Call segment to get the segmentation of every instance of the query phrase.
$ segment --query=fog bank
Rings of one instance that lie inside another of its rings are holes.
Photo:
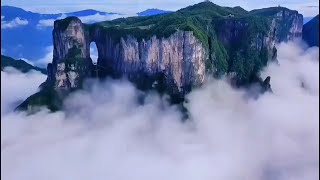
[[[271,83],[273,94],[267,93],[256,100],[246,98],[245,92],[232,89],[226,81],[210,79],[202,87],[189,94],[187,107],[190,113],[190,120],[183,123],[181,119],[182,115],[176,107],[168,105],[167,101],[154,93],[148,94],[144,104],[139,104],[139,97],[141,93],[125,80],[108,80],[104,83],[88,82],[87,88],[72,95],[65,103],[66,108],[65,112],[49,113],[45,110],[32,116],[8,111],[13,108],[12,103],[31,94],[42,80],[40,74],[11,74],[7,72],[1,72],[1,105],[5,110],[1,109],[1,178],[8,180],[40,180],[44,179],[63,180],[77,179],[78,180],[99,179],[122,180],[178,180],[239,180],[243,179],[256,180],[312,180],[319,177],[319,49],[315,48],[306,49],[297,43],[280,43],[278,50],[279,65],[271,64],[263,71],[262,77],[271,76]],[[14,86],[12,82],[20,82]]]

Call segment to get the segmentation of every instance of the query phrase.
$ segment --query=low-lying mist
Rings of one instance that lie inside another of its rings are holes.
[[[200,88],[189,94],[186,106],[190,114],[190,120],[181,122],[182,114],[177,107],[169,105],[166,100],[155,93],[148,94],[143,106],[139,101],[140,92],[131,84],[124,80],[108,80],[104,83],[88,82],[86,88],[70,96],[65,103],[66,111],[53,113],[44,110],[36,114],[28,116],[24,113],[12,112],[14,102],[18,101],[33,93],[44,79],[43,75],[33,73],[24,75],[20,73],[1,72],[1,179],[8,180],[71,180],[105,179],[114,180],[257,180],[313,180],[319,178],[319,48],[306,49],[297,42],[279,43],[278,50],[279,65],[271,63],[262,73],[262,77],[271,76],[272,93],[265,93],[257,99],[246,98],[244,91],[232,89],[224,80],[210,79]]]

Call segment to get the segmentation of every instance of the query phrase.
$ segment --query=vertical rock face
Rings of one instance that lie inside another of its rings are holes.
[[[143,39],[139,41],[132,36],[122,37],[118,43],[114,43],[112,39],[108,34],[104,34],[97,30],[93,40],[95,41],[99,52],[98,64],[111,68],[113,73],[126,76],[133,81],[141,81],[141,76],[157,79],[154,77],[160,75],[164,77],[164,85],[170,93],[177,94],[182,93],[191,86],[195,86],[199,85],[204,81],[205,73],[205,61],[207,57],[207,53],[200,41],[196,39],[192,32],[178,31],[167,38],[158,38],[154,36],[149,39]]]
[[[227,18],[215,20],[212,23],[218,38],[228,52],[228,57],[229,71],[236,79],[237,84],[243,84],[250,83],[253,75],[259,72],[270,60],[276,60],[277,54],[276,43],[292,40],[296,38],[301,38],[302,32],[303,16],[296,11],[294,11],[280,7],[275,7],[271,8],[268,8],[257,10],[250,12],[252,16],[248,16],[240,18]]]
[[[284,9],[280,11],[274,16],[273,22],[274,21],[275,21],[273,24],[275,29],[277,40],[277,42],[293,40],[295,38],[301,38],[302,36],[303,22],[303,16],[296,11],[288,10],[289,9]]]
[[[275,59],[275,53],[274,51],[277,40],[276,33],[273,28],[277,25],[274,20],[270,27],[268,23],[261,22],[257,22],[262,26],[260,30],[251,30],[256,23],[250,22],[246,19],[225,19],[216,26],[216,30],[218,37],[222,44],[226,47],[230,47],[234,51],[245,51],[249,49],[259,52],[262,52],[265,48],[268,53],[268,59]]]
[[[55,21],[54,25],[53,36],[53,43],[54,47],[53,56],[54,60],[56,60],[56,63],[60,63],[60,61],[66,58],[67,58],[68,53],[71,48],[76,47],[80,49],[81,51],[80,55],[83,59],[84,58],[90,57],[89,51],[89,47],[87,47],[88,35],[80,19],[71,17],[63,20]]]
[[[303,17],[295,11],[284,9],[278,10],[273,14],[269,14],[265,17],[261,15],[248,16],[244,18],[220,18],[219,21],[213,20],[211,25],[206,25],[208,30],[209,26],[214,30],[209,34],[205,34],[208,38],[210,42],[208,47],[195,35],[194,31],[181,30],[177,30],[170,35],[165,37],[156,35],[137,38],[129,33],[116,38],[109,31],[105,31],[104,26],[89,26],[82,24],[78,18],[73,17],[60,20],[55,22],[53,33],[54,49],[54,56],[52,64],[48,70],[50,73],[48,79],[52,80],[55,88],[59,90],[67,90],[80,87],[82,80],[86,77],[90,76],[93,69],[93,65],[90,56],[90,43],[94,42],[98,50],[98,63],[99,67],[103,67],[110,74],[117,77],[124,76],[142,86],[149,86],[160,81],[164,89],[170,94],[183,95],[191,90],[192,86],[199,86],[204,82],[207,66],[212,66],[218,55],[225,58],[223,63],[227,61],[227,65],[222,65],[226,68],[225,72],[231,73],[240,79],[249,79],[251,75],[257,72],[271,59],[276,59],[276,51],[275,44],[281,41],[287,41],[297,37],[301,38]],[[220,68],[216,65],[215,70]],[[214,52],[217,50],[221,52]]]
[[[204,81],[205,73],[205,61],[207,57],[208,59],[206,50],[197,38],[189,31],[178,31],[167,38],[158,38],[154,36],[148,39],[139,40],[131,36],[121,37],[120,42],[115,42],[110,35],[99,29],[95,30],[90,38],[87,33],[85,27],[78,18],[70,19],[69,25],[62,27],[61,22],[55,23],[55,28],[53,32],[54,46],[54,57],[52,65],[49,70],[54,77],[47,78],[55,81],[55,89],[64,90],[80,87],[81,72],[76,72],[80,69],[86,68],[88,72],[93,70],[92,65],[88,67],[78,67],[73,63],[68,63],[72,58],[75,63],[79,61],[91,62],[89,49],[91,41],[96,43],[99,55],[98,60],[98,64],[106,69],[114,75],[119,76],[125,76],[129,79],[143,86],[147,83],[157,83],[156,81],[161,80],[166,91],[172,94],[181,95],[185,93],[193,86],[198,86]]]
[[[90,58],[90,48],[88,45],[89,38],[88,33],[79,18],[70,17],[63,20],[55,21],[54,25],[53,36],[53,42],[54,46],[53,59],[52,65],[48,66],[48,71],[51,73],[48,73],[48,79],[50,84],[54,84],[54,88],[57,90],[66,90],[75,89],[81,86],[82,80],[90,74],[92,66],[92,62]]]
[[[53,35],[54,50],[52,63],[48,67],[48,78],[42,87],[49,87],[43,89],[42,93],[32,97],[24,103],[23,107],[36,102],[44,102],[40,104],[52,104],[56,107],[54,100],[56,96],[74,89],[80,88],[84,79],[94,75],[99,77],[110,76],[118,78],[124,76],[133,82],[142,89],[154,88],[171,95],[173,103],[179,103],[192,87],[201,85],[207,76],[219,76],[228,74],[236,86],[247,86],[258,82],[262,89],[260,92],[271,91],[270,77],[264,81],[259,78],[259,71],[271,60],[275,60],[277,52],[275,44],[282,41],[287,41],[296,38],[301,38],[303,22],[303,16],[296,11],[280,7],[274,7],[255,10],[249,12],[238,8],[230,8],[222,7],[207,1],[180,10],[171,14],[148,17],[123,18],[89,25],[82,24],[79,18],[73,17],[55,21]],[[95,43],[98,51],[98,65],[93,65],[90,55],[90,43]],[[42,98],[48,94],[53,94],[51,99]],[[98,72],[93,74],[92,70]]]

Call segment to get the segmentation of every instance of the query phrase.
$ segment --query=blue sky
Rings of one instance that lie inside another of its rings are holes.
[[[23,8],[27,10],[45,13],[68,12],[78,10],[89,9],[94,9],[103,11],[125,13],[130,14],[142,11],[148,8],[158,8],[168,10],[176,10],[195,3],[201,2],[201,0],[135,0],[80,0],[76,1],[74,0],[52,0],[48,1],[44,0],[1,0],[2,5],[8,5],[15,6]],[[265,7],[281,5],[289,8],[297,10],[305,16],[313,16],[319,13],[318,6],[319,8],[319,0],[303,0],[305,1],[297,0],[212,0],[212,2],[222,6],[240,6],[248,10]]]

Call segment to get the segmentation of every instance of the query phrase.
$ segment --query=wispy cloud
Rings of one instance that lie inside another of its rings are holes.
[[[46,76],[37,71],[32,71],[28,73],[22,73],[19,71],[9,67],[2,71],[1,72],[1,116],[6,113],[11,112],[15,107],[21,103],[29,96],[34,93],[38,91],[38,87],[46,78]],[[6,86],[6,88],[3,87]]]
[[[53,58],[53,47],[52,45],[47,47],[46,48],[45,52],[46,51],[45,55],[41,58],[35,61],[34,63],[36,66],[46,68],[48,63],[51,63]]]
[[[96,14],[87,16],[79,16],[78,18],[84,23],[91,23],[103,21],[112,20],[118,18],[131,16],[135,16],[137,14],[129,15],[111,14],[104,15],[97,13]],[[63,15],[59,17],[56,19],[47,19],[39,20],[37,26],[39,29],[48,27],[52,27],[54,25],[54,21],[60,19],[66,18],[67,17],[64,13]]]
[[[315,6],[309,5],[311,6],[306,6],[304,7],[311,8],[319,8],[319,6]]]
[[[37,28],[39,29],[48,27],[52,27],[54,25],[54,21],[57,20],[62,19],[68,17],[64,14],[61,15],[61,16],[55,19],[45,19],[39,20],[38,25],[37,23]]]
[[[102,15],[98,13],[94,15],[85,16],[81,16],[79,17],[82,22],[85,23],[91,23],[105,21],[111,20],[123,17],[136,16],[137,16],[136,14],[128,15],[130,14],[124,15],[116,14]]]
[[[14,19],[10,21],[5,21],[3,20],[4,16],[2,16],[1,19],[1,29],[3,29],[16,28],[16,27],[28,25],[29,22],[26,20],[19,17],[17,17]]]

